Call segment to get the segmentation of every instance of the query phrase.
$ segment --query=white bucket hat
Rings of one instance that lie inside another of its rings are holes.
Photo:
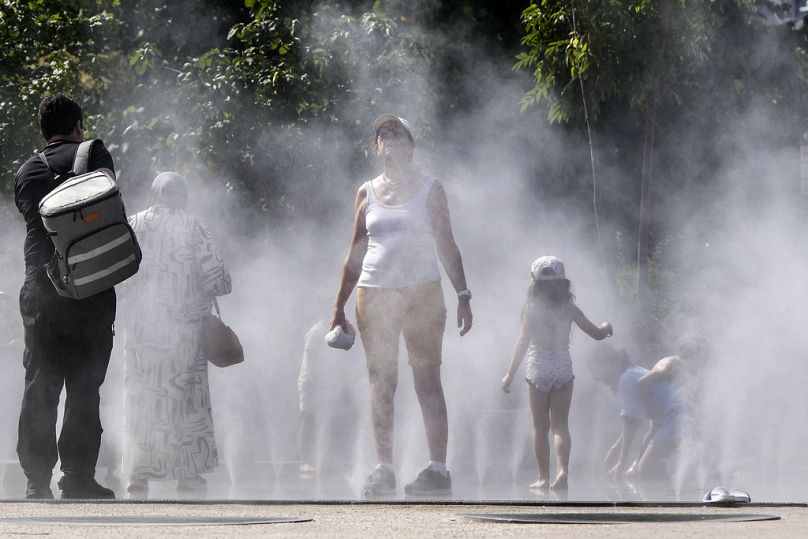
[[[536,281],[543,280],[552,280],[565,279],[565,271],[563,262],[555,256],[548,255],[538,258],[531,264],[530,268],[531,278]],[[542,274],[542,270],[547,269],[553,271],[550,273]]]

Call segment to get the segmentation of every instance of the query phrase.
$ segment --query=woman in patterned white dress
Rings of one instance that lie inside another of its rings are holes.
[[[548,488],[566,490],[571,443],[568,421],[574,377],[569,349],[570,331],[573,322],[588,335],[597,340],[612,336],[612,325],[606,322],[596,327],[575,304],[562,261],[553,256],[543,256],[531,264],[531,282],[526,303],[523,309],[521,329],[515,345],[509,370],[502,380],[501,385],[505,393],[510,392],[510,385],[526,352],[528,357],[525,379],[529,387],[530,403],[534,426],[534,449],[539,470],[539,479],[529,487],[544,490]],[[549,450],[548,435],[551,428],[553,432],[556,457],[556,478],[551,484],[549,480]]]
[[[207,362],[200,350],[201,318],[210,312],[214,296],[228,294],[231,290],[230,275],[204,223],[186,213],[187,187],[184,177],[172,172],[157,175],[152,186],[149,208],[130,217],[129,221],[138,238],[143,254],[139,272],[126,283],[122,291],[125,337],[125,424],[124,469],[129,477],[128,493],[132,497],[147,497],[149,480],[177,480],[179,495],[202,497],[206,494],[206,481],[200,475],[212,472],[218,461],[211,409]]]

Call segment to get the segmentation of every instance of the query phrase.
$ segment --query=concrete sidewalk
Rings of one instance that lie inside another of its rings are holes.
[[[227,503],[124,502],[106,503],[57,502],[12,502],[0,502],[0,535],[54,535],[60,537],[186,537],[277,536],[364,537],[534,537],[540,534],[565,537],[668,537],[672,536],[751,537],[771,538],[808,536],[808,508],[804,505],[779,505],[757,504],[729,508],[695,505],[628,506],[536,505],[420,504],[398,503],[288,503],[245,502]],[[521,524],[476,522],[460,515],[469,514],[553,514],[578,515],[588,513],[607,513],[612,516],[693,515],[777,515],[779,520],[748,522],[646,522],[623,524]],[[310,522],[237,525],[196,525],[187,523],[196,518],[267,519],[282,517],[312,518]],[[109,525],[40,524],[19,519],[52,518],[68,520],[75,517],[96,518]],[[157,521],[164,524],[125,524],[121,521],[134,518]],[[168,526],[165,519],[185,519],[186,524]]]

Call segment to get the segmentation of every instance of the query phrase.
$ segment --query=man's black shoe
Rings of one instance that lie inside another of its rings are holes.
[[[99,484],[91,477],[75,476],[77,475],[64,475],[59,481],[58,485],[62,493],[62,499],[115,499],[115,495],[113,491]]]
[[[404,487],[405,494],[412,496],[442,496],[451,495],[451,478],[448,471],[445,476],[439,472],[428,467],[420,472],[416,480]]]
[[[38,481],[33,481],[29,479],[27,485],[25,498],[31,500],[48,500],[55,499],[50,488],[50,482]]]

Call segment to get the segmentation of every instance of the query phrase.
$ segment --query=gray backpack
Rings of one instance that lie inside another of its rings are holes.
[[[59,185],[43,198],[39,206],[39,211],[46,229],[55,247],[55,254],[48,265],[47,272],[59,295],[75,299],[83,299],[111,288],[137,272],[142,256],[135,234],[128,223],[122,199],[116,183],[111,177],[102,171],[87,172],[88,162],[94,139],[80,143],[69,176],[73,176]],[[51,171],[44,153],[40,153],[39,157]]]

